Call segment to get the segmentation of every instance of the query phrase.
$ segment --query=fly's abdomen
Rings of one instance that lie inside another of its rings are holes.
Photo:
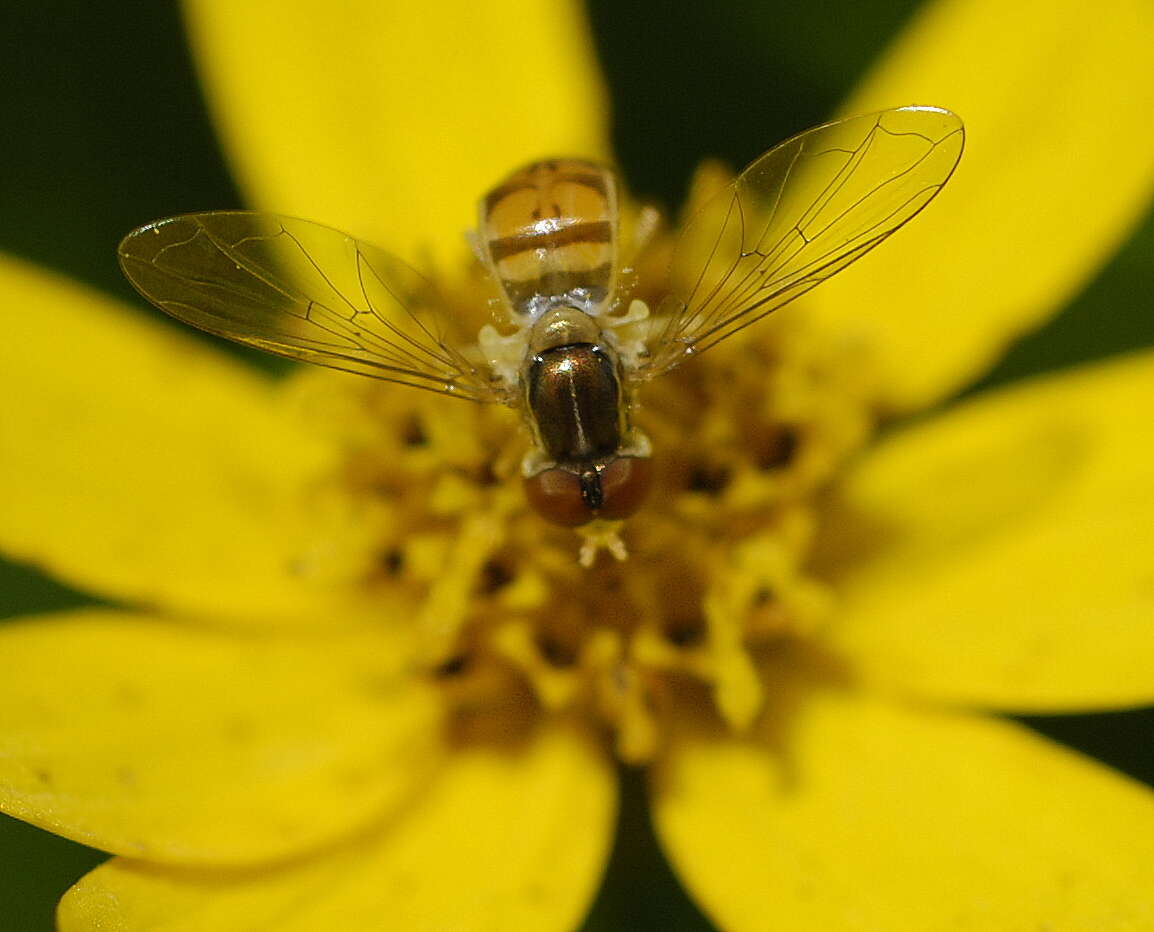
[[[614,177],[607,169],[584,160],[567,159],[536,162],[514,173],[480,201],[480,232],[489,262],[512,309],[533,318],[554,307],[569,306],[593,314],[610,298],[615,282],[617,246],[617,199]]]

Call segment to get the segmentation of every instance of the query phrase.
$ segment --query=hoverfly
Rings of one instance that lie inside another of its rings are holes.
[[[521,468],[530,505],[549,522],[572,527],[626,518],[639,508],[650,480],[650,442],[631,422],[631,401],[640,387],[795,299],[865,255],[924,208],[951,176],[963,150],[964,130],[956,114],[934,107],[902,107],[820,125],[783,142],[755,160],[688,222],[672,260],[681,282],[653,312],[636,299],[622,314],[617,183],[611,170],[580,159],[533,162],[501,182],[480,200],[476,251],[500,289],[499,330],[490,322],[471,334],[434,299],[426,281],[400,259],[336,230],[307,221],[259,212],[208,212],[160,220],[133,231],[119,245],[120,266],[138,291],[161,310],[200,329],[281,355],[469,400],[506,404],[520,410],[533,442]]]

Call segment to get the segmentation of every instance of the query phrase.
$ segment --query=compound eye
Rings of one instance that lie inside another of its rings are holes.
[[[568,527],[580,526],[592,520],[596,515],[587,505],[583,496],[581,477],[576,473],[560,468],[551,468],[524,479],[525,494],[530,504],[546,521]]]
[[[629,517],[641,506],[650,487],[652,476],[651,460],[647,458],[627,456],[617,458],[607,464],[600,472],[602,502],[598,512],[598,517],[615,520]]]

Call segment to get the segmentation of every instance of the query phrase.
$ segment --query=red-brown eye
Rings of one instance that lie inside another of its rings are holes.
[[[649,458],[635,457],[618,457],[606,465],[600,472],[602,502],[597,516],[608,519],[622,519],[630,516],[640,507],[649,489],[652,476],[652,466]]]
[[[578,474],[562,468],[551,468],[524,479],[525,494],[532,507],[545,519],[555,524],[574,528],[592,520],[596,516],[586,503],[582,493],[582,481]]]
[[[589,466],[579,473],[569,469],[558,467],[544,470],[524,480],[526,496],[532,507],[548,521],[562,526],[576,527],[598,518],[617,520],[630,516],[640,507],[649,489],[652,473],[650,459],[641,457],[617,457],[601,467]]]

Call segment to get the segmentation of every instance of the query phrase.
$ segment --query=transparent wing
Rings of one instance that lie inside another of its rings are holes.
[[[445,311],[427,281],[398,258],[331,228],[303,220],[262,213],[237,211],[194,214],[161,220],[131,232],[117,250],[123,272],[142,295],[171,316],[206,331],[283,356],[476,401],[504,401],[488,373],[458,350],[473,341]]]
[[[670,369],[760,319],[844,269],[886,239],[927,205],[951,176],[963,149],[964,131],[960,119],[950,111],[928,107],[906,107],[851,118],[815,127],[778,145],[749,165],[730,186],[709,201],[685,228],[673,257],[671,295],[657,311],[648,361],[637,374],[645,379]]]

